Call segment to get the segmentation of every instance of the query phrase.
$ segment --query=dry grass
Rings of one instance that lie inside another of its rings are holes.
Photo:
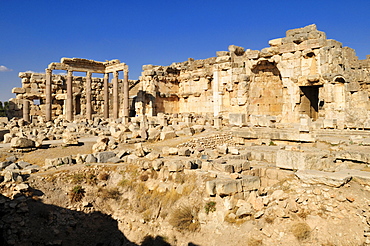
[[[253,237],[252,237],[250,238],[249,238],[247,242],[248,244],[248,246],[261,246],[263,245],[262,240],[263,239],[257,239]]]
[[[192,206],[183,205],[172,211],[169,221],[170,224],[174,227],[180,231],[191,231],[193,232],[198,230],[200,225],[198,220],[197,217],[197,212],[194,208],[193,206]]]
[[[270,215],[269,216],[265,216],[265,222],[269,224],[272,224],[276,218],[276,216]]]
[[[305,209],[300,210],[297,214],[298,216],[299,217],[303,219],[306,219],[307,217],[310,213],[310,211]]]
[[[92,185],[96,184],[97,179],[95,174],[94,174],[90,172],[86,173],[75,173],[67,176],[71,183],[76,184],[81,184],[86,182],[87,183]]]
[[[311,231],[311,229],[307,223],[303,222],[300,222],[293,224],[291,228],[291,231],[296,238],[300,241],[304,240],[310,237]]]
[[[101,172],[99,173],[97,178],[102,181],[107,181],[108,180],[110,175],[106,172]]]
[[[99,188],[98,191],[98,196],[104,199],[111,199],[118,200],[121,196],[121,194],[118,188]]]
[[[70,193],[69,192],[69,197],[71,202],[80,202],[84,196],[85,195],[85,191],[83,187],[79,185],[78,185],[74,187],[73,187]]]

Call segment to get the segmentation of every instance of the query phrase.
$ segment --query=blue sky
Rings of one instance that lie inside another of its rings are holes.
[[[190,0],[176,1],[105,0],[98,1],[72,0],[33,0],[0,0],[0,102],[16,96],[10,92],[13,87],[22,87],[17,73],[26,71],[43,72],[50,62],[59,62],[61,57],[77,57],[101,61],[117,59],[128,64],[130,71],[130,79],[137,79],[144,64],[164,65],[184,61],[191,57],[195,59],[203,59],[214,56],[216,51],[225,50],[232,44],[251,49],[261,49],[268,46],[268,40],[285,36],[285,31],[315,23],[320,31],[326,32],[328,38],[335,39],[350,47],[355,49],[360,59],[365,59],[370,52],[370,0],[323,0],[319,1],[279,0],[252,1],[246,0]]]

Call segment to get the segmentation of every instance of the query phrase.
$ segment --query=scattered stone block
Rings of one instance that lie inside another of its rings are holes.
[[[168,167],[168,171],[173,172],[179,172],[184,170],[184,166],[181,160],[171,160],[167,162],[164,164]]]
[[[12,138],[10,145],[13,148],[34,148],[35,146],[35,141],[32,140],[27,138],[19,137],[14,137],[16,138]]]
[[[110,151],[105,151],[107,152],[100,152],[96,154],[97,162],[101,163],[105,163],[111,158],[116,156],[116,154],[115,153]]]
[[[352,176],[351,175],[348,171],[344,170],[337,172],[326,172],[315,170],[298,170],[295,174],[299,179],[305,183],[312,184],[323,184],[329,186],[335,187],[339,187],[347,183],[351,180]]]
[[[86,157],[85,162],[88,163],[94,163],[98,162],[97,158],[93,155],[92,154],[88,154]]]
[[[161,141],[171,139],[177,137],[175,131],[169,131],[163,132],[163,130],[160,134],[160,140],[163,140]]]
[[[235,180],[229,179],[231,180],[217,180],[216,183],[216,192],[217,194],[222,196],[223,195],[231,195],[237,192],[238,190],[237,183]]]

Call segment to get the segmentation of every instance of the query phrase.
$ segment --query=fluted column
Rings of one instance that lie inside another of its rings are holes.
[[[52,70],[50,69],[46,69],[45,71],[46,75],[45,91],[45,117],[46,121],[51,121],[52,119],[52,95],[51,88]]]
[[[23,99],[23,120],[27,122],[31,121],[30,120],[30,104],[28,100],[27,99]]]
[[[128,118],[129,116],[129,90],[128,73],[128,69],[124,70],[124,75],[123,90],[123,94],[124,98],[123,103],[123,109],[124,107],[123,114],[124,118]]]
[[[67,74],[67,96],[66,113],[66,118],[68,121],[72,121],[73,119],[73,98],[72,83],[73,71],[68,71]]]
[[[92,113],[91,96],[91,80],[92,74],[91,72],[87,72],[86,75],[86,118],[89,120],[93,119],[92,118]]]
[[[104,76],[104,118],[109,118],[109,73],[105,73]]]
[[[113,74],[113,115],[114,119],[117,119],[119,115],[119,108],[118,91],[118,71],[114,71]]]

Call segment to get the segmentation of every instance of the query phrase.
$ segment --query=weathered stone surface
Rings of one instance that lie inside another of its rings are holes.
[[[327,152],[316,150],[318,151],[302,151],[282,150],[278,150],[276,157],[276,166],[280,168],[296,170],[315,169],[319,170],[322,168],[323,158],[327,156]]]
[[[160,134],[160,140],[163,140],[161,141],[171,139],[176,137],[176,135],[175,131],[162,131]]]
[[[98,152],[105,151],[109,148],[108,147],[109,138],[105,136],[102,136],[98,138],[97,142],[93,145],[92,149],[94,153]]]
[[[78,140],[77,135],[74,133],[69,131],[65,131],[62,135],[63,141],[64,144],[69,145],[77,145],[79,143]]]
[[[96,154],[97,162],[101,163],[105,163],[108,162],[109,159],[113,157],[116,157],[116,154],[114,152],[108,151],[106,152],[100,152]]]
[[[350,181],[352,177],[350,173],[348,171],[344,170],[337,172],[326,172],[314,170],[300,170],[295,173],[295,174],[299,179],[306,183],[313,184],[322,184],[335,187],[339,187],[346,183]]]
[[[180,147],[179,149],[178,147],[178,155],[181,156],[190,156],[191,154],[191,150],[188,148],[184,147]]]
[[[237,181],[231,179],[229,180],[217,180],[216,185],[216,193],[219,195],[230,195],[237,192],[237,190],[238,192]]]
[[[98,162],[97,158],[93,155],[92,154],[88,154],[86,157],[85,162],[88,163],[94,163]]]
[[[13,148],[31,148],[35,147],[35,141],[31,140],[31,139],[15,137],[16,138],[12,138],[10,145]]]
[[[164,164],[168,167],[168,171],[173,172],[179,172],[184,170],[184,166],[181,160],[171,160],[167,162]]]
[[[247,191],[256,190],[260,188],[260,178],[256,176],[244,175],[243,175],[241,179],[241,184],[243,188],[243,191]]]

